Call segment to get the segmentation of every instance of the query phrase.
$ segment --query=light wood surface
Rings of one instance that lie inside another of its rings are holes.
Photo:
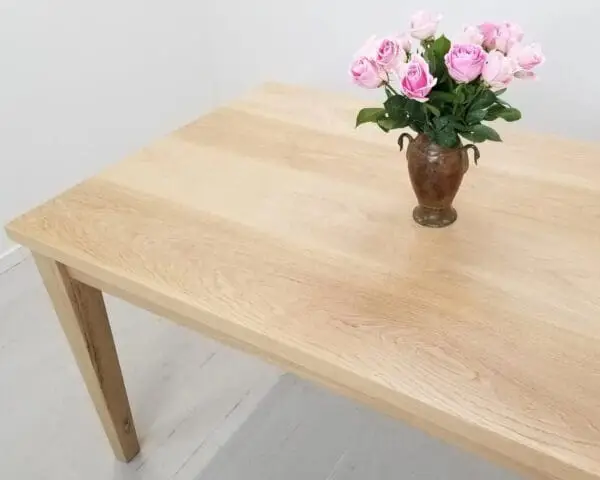
[[[268,85],[235,103],[198,120],[14,221],[7,229],[13,239],[87,277],[160,310],[172,312],[174,319],[256,352],[356,396],[397,417],[428,426],[429,431],[549,477],[561,479],[600,479],[600,180],[597,165],[600,146],[504,130],[505,144],[484,144],[479,168],[470,168],[457,199],[459,222],[445,230],[422,229],[413,223],[410,213],[415,201],[407,178],[405,161],[392,138],[370,128],[352,129],[354,113],[365,102],[294,87]]]
[[[308,370],[300,365],[290,362],[284,355],[271,351],[262,350],[254,345],[233,337],[225,335],[220,331],[208,327],[206,322],[199,322],[196,317],[184,316],[175,311],[101,281],[73,268],[69,268],[68,272],[71,277],[124,300],[131,304],[154,313],[164,318],[168,318],[178,323],[235,348],[256,355],[293,373],[316,384],[322,385],[339,394],[353,399],[392,417],[399,417],[397,406],[384,398],[372,398],[369,393],[337,382],[335,378],[323,377],[316,371]],[[461,436],[460,432],[450,432],[431,422],[426,418],[411,415],[404,411],[399,415],[403,421],[428,433],[467,450],[475,451],[481,456],[496,463],[513,470],[533,480],[556,480],[556,477],[545,474],[541,477],[538,470],[524,465],[481,444],[474,445],[470,439]]]
[[[139,446],[114,342],[101,291],[72,279],[64,266],[49,258],[33,254],[38,268],[90,394],[116,457],[123,461],[130,461],[139,451]]]

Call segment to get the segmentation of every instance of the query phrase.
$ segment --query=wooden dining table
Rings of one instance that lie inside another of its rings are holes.
[[[14,220],[6,227],[10,237],[31,250],[108,438],[118,459],[130,461],[140,448],[102,295],[104,291],[273,363],[532,478],[571,480],[600,480],[600,145],[531,133],[510,126],[500,130],[505,142],[482,144],[479,166],[470,165],[455,203],[459,221],[445,229],[427,229],[414,223],[411,214],[415,200],[395,137],[369,125],[354,129],[355,114],[366,102],[345,95],[294,86],[267,84],[179,129]]]

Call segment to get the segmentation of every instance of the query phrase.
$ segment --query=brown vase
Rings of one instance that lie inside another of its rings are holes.
[[[410,141],[407,150],[408,169],[411,182],[419,204],[413,209],[413,219],[421,225],[429,227],[445,227],[455,222],[457,218],[457,213],[452,204],[460,186],[464,175],[469,168],[468,149],[473,149],[476,162],[479,158],[479,150],[473,145],[462,146],[460,142],[458,147],[452,148],[442,147],[432,142],[427,135],[421,133],[415,139],[407,133],[403,133],[399,138],[398,143],[402,152],[405,137]]]

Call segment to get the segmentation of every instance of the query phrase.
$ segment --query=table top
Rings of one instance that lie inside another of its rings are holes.
[[[169,135],[12,222],[6,229],[12,238],[34,250],[172,310],[216,332],[344,390],[433,433],[548,478],[600,480],[600,146],[504,129],[505,144],[484,143],[479,167],[470,167],[454,205],[460,214],[456,224],[441,230],[419,227],[410,217],[415,201],[408,179],[404,155],[398,152],[395,135],[385,135],[373,126],[353,128],[356,111],[367,102],[304,88],[269,84]]]

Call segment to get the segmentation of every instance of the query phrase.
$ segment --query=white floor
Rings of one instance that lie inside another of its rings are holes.
[[[279,378],[281,372],[275,368],[110,297],[107,303],[131,405],[142,448],[141,454],[129,464],[118,463],[113,457],[61,330],[30,258],[0,276],[0,480],[43,480],[47,479],[74,480],[164,480],[168,479],[185,480],[196,478],[220,448],[245,420]]]

